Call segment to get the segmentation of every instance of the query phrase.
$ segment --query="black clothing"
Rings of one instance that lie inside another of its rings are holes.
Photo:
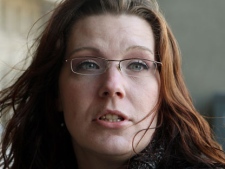
[[[154,133],[158,133],[153,137],[153,139],[149,145],[140,153],[136,155],[130,160],[128,169],[225,169],[225,166],[220,166],[216,164],[212,166],[201,163],[197,163],[197,162],[193,163],[189,162],[185,156],[185,154],[179,150],[178,146],[175,145],[177,145],[179,141],[176,141],[179,139],[174,139],[171,146],[169,147],[173,147],[169,149],[170,154],[168,158],[166,155],[165,156],[168,147],[168,143],[165,138],[162,138],[163,132],[159,129]]]

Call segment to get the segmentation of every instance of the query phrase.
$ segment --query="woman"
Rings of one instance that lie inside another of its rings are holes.
[[[196,111],[193,105],[184,83],[181,72],[179,48],[166,22],[160,13],[156,2],[147,0],[65,0],[56,8],[45,29],[37,42],[38,45],[31,64],[13,85],[1,91],[1,114],[9,113],[9,109],[13,108],[12,118],[8,122],[2,142],[1,160],[3,168],[21,169],[36,168],[40,169],[45,168],[112,169],[124,168],[135,169],[161,169],[166,168],[170,169],[207,168],[224,168],[225,162],[225,155],[221,148],[214,140],[208,124]]]

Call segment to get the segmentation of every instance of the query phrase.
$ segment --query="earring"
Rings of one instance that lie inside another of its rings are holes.
[[[62,127],[66,126],[65,125],[63,122],[59,125]]]

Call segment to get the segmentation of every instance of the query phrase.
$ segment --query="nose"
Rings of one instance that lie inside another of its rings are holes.
[[[99,92],[99,96],[102,97],[117,97],[121,99],[125,97],[125,80],[122,75],[120,69],[119,71],[118,65],[114,64],[112,64],[106,71],[103,75],[102,73],[102,79],[100,88]]]

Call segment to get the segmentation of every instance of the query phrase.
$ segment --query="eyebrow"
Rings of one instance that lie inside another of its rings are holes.
[[[71,52],[68,56],[70,56],[77,52],[86,50],[91,51],[98,53],[101,53],[99,49],[94,47],[88,46],[86,47],[81,47],[77,48]],[[137,49],[149,52],[154,55],[153,51],[150,49],[144,46],[134,45],[136,46],[131,46],[126,49],[125,52],[127,52],[131,50]]]
[[[100,50],[94,47],[90,47],[89,46],[85,47],[80,47],[73,50],[68,56],[70,56],[74,54],[74,53],[78,53],[77,52],[86,50],[91,51],[98,53],[100,53]]]
[[[154,55],[154,52],[150,49],[144,46],[131,46],[127,48],[126,51],[133,50],[134,49],[138,49],[142,50],[147,51]]]

